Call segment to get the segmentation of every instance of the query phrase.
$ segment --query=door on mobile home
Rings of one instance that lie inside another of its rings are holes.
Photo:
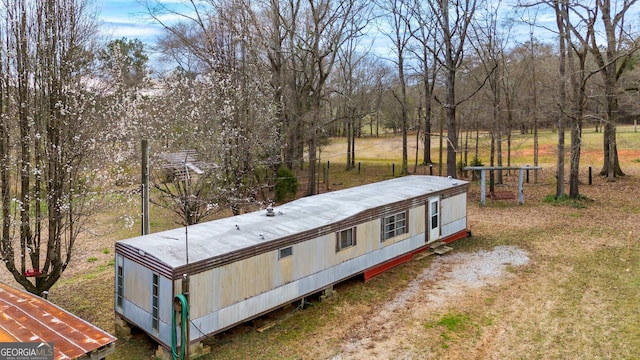
[[[439,197],[434,197],[429,199],[428,206],[427,219],[428,227],[427,225],[428,237],[428,243],[438,240],[440,236],[440,210]]]

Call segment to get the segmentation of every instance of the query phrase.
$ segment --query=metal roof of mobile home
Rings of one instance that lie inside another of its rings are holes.
[[[67,359],[90,358],[104,358],[109,354],[115,351],[115,337],[42,298],[0,282],[0,342],[53,342],[54,359]]]
[[[186,265],[185,249],[188,242],[189,256],[189,264],[247,248],[302,232],[320,228],[355,215],[365,210],[390,204],[420,196],[438,192],[468,183],[461,180],[432,176],[412,175],[302,198],[274,207],[275,216],[269,217],[264,210],[193,225],[185,229],[184,227],[118,241],[118,245],[137,249],[139,256],[150,255],[173,269]]]

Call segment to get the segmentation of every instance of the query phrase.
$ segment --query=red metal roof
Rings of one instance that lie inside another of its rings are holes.
[[[116,338],[91,324],[44,299],[23,291],[19,290],[0,282],[0,342],[54,342],[55,359],[76,359],[84,356],[102,358],[114,351]]]

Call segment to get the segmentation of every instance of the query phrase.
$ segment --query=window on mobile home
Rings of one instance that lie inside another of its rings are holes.
[[[293,253],[292,246],[288,246],[290,247],[287,247],[279,249],[279,259],[282,259],[287,257],[292,256]]]
[[[158,304],[159,298],[159,278],[157,274],[153,274],[152,295],[152,328],[158,331],[158,326],[159,322],[158,320],[159,308]]]
[[[348,229],[337,232],[337,241],[336,252],[346,248],[356,245],[355,232],[353,227]]]
[[[123,301],[123,285],[124,287],[123,278],[123,266],[119,265],[117,269],[117,298],[116,303],[117,301],[117,306],[122,307]]]
[[[438,227],[439,221],[439,201],[435,201],[431,203],[431,211],[430,215],[431,221],[431,230],[435,229]]]
[[[392,238],[396,236],[404,234],[408,232],[407,225],[407,212],[403,212],[392,215],[384,217],[383,224],[383,236],[382,241]]]

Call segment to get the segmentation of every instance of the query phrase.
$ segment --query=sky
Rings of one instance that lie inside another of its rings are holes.
[[[98,17],[102,23],[101,33],[109,39],[119,39],[125,37],[128,39],[139,39],[143,42],[153,44],[158,36],[162,33],[162,27],[150,19],[145,7],[136,0],[104,0],[94,2],[98,12]]]
[[[139,39],[147,45],[147,49],[153,63],[154,57],[151,47],[155,44],[157,39],[163,32],[162,26],[152,20],[145,7],[142,3],[146,0],[94,0],[95,7],[102,25],[101,30],[103,35],[109,40],[122,38],[133,39]],[[531,12],[527,14],[536,17],[537,24],[546,26],[552,29],[555,27],[555,19],[549,9],[542,8],[539,13]],[[524,24],[513,29],[511,36],[521,43],[529,40],[529,27]],[[161,3],[165,6],[180,10],[184,13],[189,13],[188,9],[185,10],[184,5],[180,5],[180,0],[148,0],[154,3]],[[547,43],[554,42],[554,34],[541,28],[536,28],[534,37]],[[627,15],[637,28],[639,18],[636,14],[640,11],[640,6],[635,6]],[[169,25],[179,19],[177,16],[164,15],[160,18]],[[504,9],[512,9],[507,3],[511,3],[516,0],[507,0]],[[382,47],[388,51],[388,46]],[[379,48],[376,52],[381,53]]]
[[[153,46],[156,44],[158,37],[164,33],[163,27],[156,21],[151,18],[146,8],[143,4],[144,0],[94,0],[94,7],[101,25],[101,33],[105,38],[105,42],[117,39],[127,38],[128,40],[138,39],[145,44],[145,48],[150,61],[149,65],[159,71],[170,70],[173,66],[160,60],[160,55],[153,50]],[[178,9],[182,6],[183,13],[189,13],[185,10],[184,5],[180,5],[180,0],[148,0],[152,3],[162,3],[162,5],[174,9]],[[160,15],[159,18],[164,22],[168,24],[174,23],[180,18],[174,15]]]
[[[99,15],[99,19],[103,22],[102,33],[110,39],[118,39],[124,37],[131,39],[139,39],[145,44],[153,45],[158,37],[163,32],[162,27],[151,19],[144,5],[140,4],[145,0],[95,0],[95,5]],[[173,7],[180,7],[179,0],[149,0],[152,2],[159,2],[166,6]],[[528,39],[529,33],[529,27],[521,27],[515,35]],[[547,19],[548,14],[538,14],[538,22],[553,23],[554,19]],[[165,15],[161,19],[170,23],[178,19]]]

